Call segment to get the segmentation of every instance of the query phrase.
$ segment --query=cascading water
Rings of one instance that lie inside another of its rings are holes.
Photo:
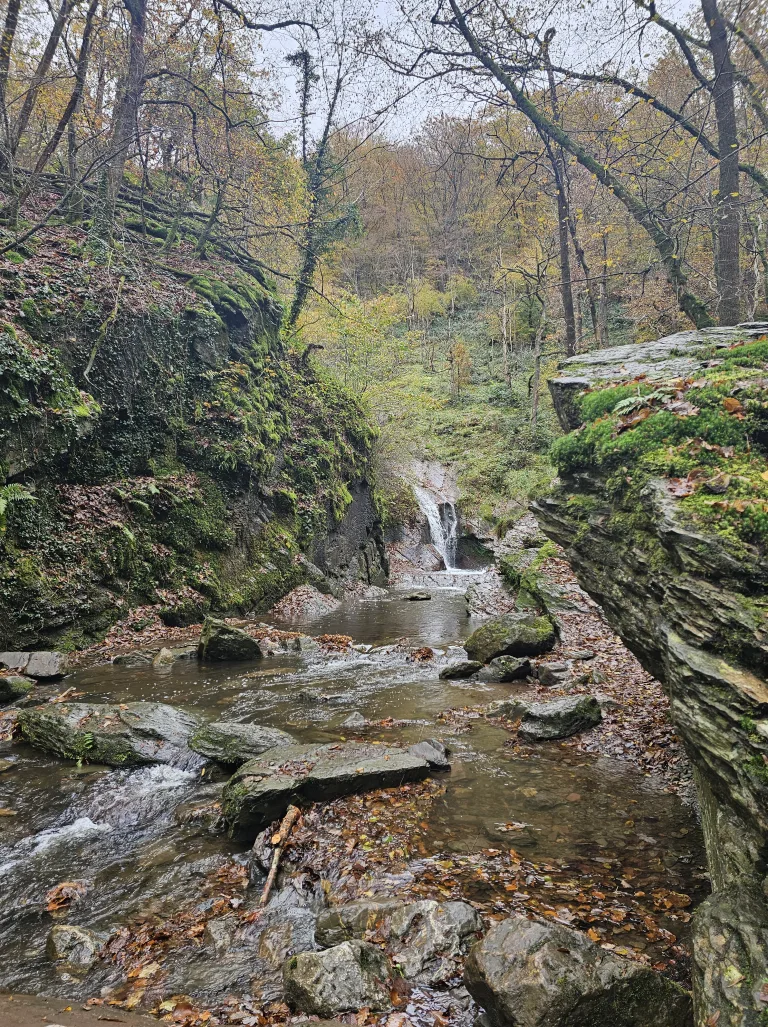
[[[447,500],[440,500],[430,491],[421,486],[414,486],[414,490],[419,506],[427,520],[429,526],[432,543],[443,558],[447,570],[455,570],[457,544],[458,540],[458,518],[454,504]]]

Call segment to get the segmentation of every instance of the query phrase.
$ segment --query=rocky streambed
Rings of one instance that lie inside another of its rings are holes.
[[[481,1013],[498,1024],[688,1024],[689,913],[708,890],[696,817],[669,777],[610,747],[624,729],[631,695],[647,699],[650,684],[593,611],[564,611],[554,632],[532,611],[520,609],[495,626],[469,615],[463,589],[430,587],[428,600],[415,601],[397,588],[347,603],[288,632],[254,630],[234,661],[215,649],[227,632],[204,635],[207,659],[199,662],[195,643],[81,668],[60,680],[39,680],[5,715],[0,768],[0,872],[5,900],[0,918],[1,987],[11,992],[41,993],[100,1008],[151,1012],[176,1024],[277,1023],[313,1016],[396,1026],[470,1023]],[[268,901],[260,904],[280,819],[292,803],[302,808]],[[625,693],[610,706],[611,666]],[[521,981],[536,980],[521,998]]]

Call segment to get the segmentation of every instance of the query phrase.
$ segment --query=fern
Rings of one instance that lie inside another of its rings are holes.
[[[7,524],[7,511],[9,506],[14,503],[25,501],[35,501],[35,497],[23,486],[16,483],[0,486],[0,532],[5,532]]]

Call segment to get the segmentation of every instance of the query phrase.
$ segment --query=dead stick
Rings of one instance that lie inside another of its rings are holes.
[[[292,829],[300,813],[299,807],[291,805],[281,823],[277,835],[272,837],[275,847],[269,873],[261,895],[260,906],[266,905],[277,874],[281,857],[286,846]]]

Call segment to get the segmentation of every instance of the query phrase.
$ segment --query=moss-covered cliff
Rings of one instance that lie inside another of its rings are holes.
[[[646,345],[622,347],[571,359],[550,386],[563,427],[573,430],[556,443],[553,454],[562,482],[554,495],[534,506],[544,531],[564,546],[584,588],[602,605],[610,621],[645,667],[664,682],[670,694],[672,716],[694,764],[714,894],[696,914],[694,937],[696,1023],[754,1027],[768,1023],[768,682],[768,324],[681,334]]]
[[[281,310],[269,281],[227,266],[170,270],[122,257],[119,268],[95,268],[70,250],[2,264],[0,316],[0,482],[23,485],[34,499],[8,503],[0,543],[0,640],[3,648],[50,644],[72,648],[92,640],[134,605],[157,604],[170,624],[194,621],[206,609],[259,613],[308,576],[327,589],[350,575],[372,581],[385,577],[380,527],[367,476],[371,431],[359,406],[330,376],[283,348],[279,334]]]

